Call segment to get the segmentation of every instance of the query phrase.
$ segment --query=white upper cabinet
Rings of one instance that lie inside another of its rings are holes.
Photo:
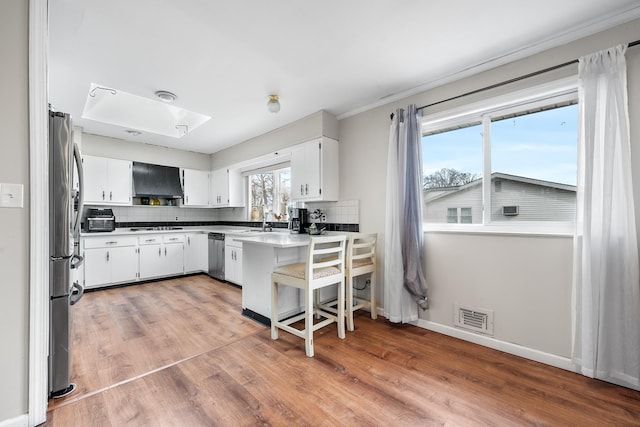
[[[132,162],[130,161],[84,155],[82,158],[84,177],[84,200],[86,204],[117,205],[131,205],[132,201]]]
[[[291,164],[291,197],[293,201],[338,201],[339,181],[338,141],[328,138],[322,137],[294,147],[292,151]]]
[[[210,172],[208,171],[185,169],[181,169],[181,174],[183,190],[184,193],[182,206],[197,207],[205,207],[209,206],[210,184]]]
[[[217,207],[240,207],[245,205],[244,189],[243,182],[244,182],[239,169],[232,169],[224,168],[216,170],[211,173],[211,189],[210,206]]]

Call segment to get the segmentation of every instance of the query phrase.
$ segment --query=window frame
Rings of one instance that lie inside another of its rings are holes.
[[[251,197],[251,176],[261,174],[274,174],[274,181],[273,185],[274,199],[271,203],[275,203],[275,196],[281,194],[280,181],[279,176],[283,170],[289,170],[289,178],[290,180],[291,168],[290,161],[269,164],[258,168],[248,169],[242,172],[245,181],[246,193],[246,216],[248,221],[253,221],[251,215],[253,207]],[[268,212],[271,217],[266,220],[270,222],[288,222],[288,207],[285,207],[285,212],[280,212],[284,217],[280,220],[276,220],[273,216],[273,208]],[[287,206],[288,206],[292,203],[291,200]],[[263,221],[261,217],[259,221]],[[279,178],[276,180],[276,176]]]
[[[490,143],[492,119],[526,110],[533,110],[539,107],[578,101],[578,82],[577,75],[544,84],[535,86],[459,107],[424,116],[422,120],[422,135],[481,123],[483,131],[482,178],[482,191],[483,197],[482,222],[474,224],[452,223],[437,223],[423,222],[423,230],[428,231],[452,231],[488,233],[573,235],[575,228],[575,219],[571,221],[492,221],[490,213],[491,199],[491,148]]]

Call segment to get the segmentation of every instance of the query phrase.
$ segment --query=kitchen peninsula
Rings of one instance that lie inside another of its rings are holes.
[[[269,232],[251,236],[233,237],[238,241],[243,242],[243,251],[244,255],[243,271],[244,281],[242,293],[242,311],[244,315],[268,326],[270,325],[271,311],[271,273],[279,266],[305,261],[308,247],[310,240],[310,236],[305,234],[294,234],[275,232]],[[278,312],[280,318],[286,318],[304,311],[304,304],[302,292],[297,288],[282,286],[279,290],[278,299],[279,303]],[[322,295],[323,299],[330,295]]]

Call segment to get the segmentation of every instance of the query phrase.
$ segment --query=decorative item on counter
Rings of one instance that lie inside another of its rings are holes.
[[[311,221],[318,222],[326,222],[326,216],[320,209],[316,209],[311,213],[309,214],[309,218]]]
[[[312,223],[309,228],[306,229],[309,235],[317,235],[324,234],[326,228],[324,228],[318,229],[315,223]]]
[[[150,200],[150,204],[154,206],[159,206],[161,204],[159,199],[158,198],[154,198]]]
[[[150,203],[150,198],[148,197],[141,197],[140,200],[141,200],[141,204],[144,205],[149,205]]]

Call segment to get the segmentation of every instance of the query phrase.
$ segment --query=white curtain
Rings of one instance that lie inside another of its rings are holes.
[[[579,59],[580,130],[577,205],[577,224],[574,248],[574,290],[573,359],[584,375],[635,388],[640,387],[640,274],[631,171],[629,119],[628,115],[625,46],[617,46]]]
[[[387,169],[386,198],[384,292],[385,317],[393,323],[417,321],[418,317],[418,305],[425,310],[428,306],[426,296],[426,286],[422,269],[422,200],[421,183],[422,179],[421,156],[421,141],[420,124],[416,105],[410,105],[406,110],[398,109],[393,117],[390,129]]]

